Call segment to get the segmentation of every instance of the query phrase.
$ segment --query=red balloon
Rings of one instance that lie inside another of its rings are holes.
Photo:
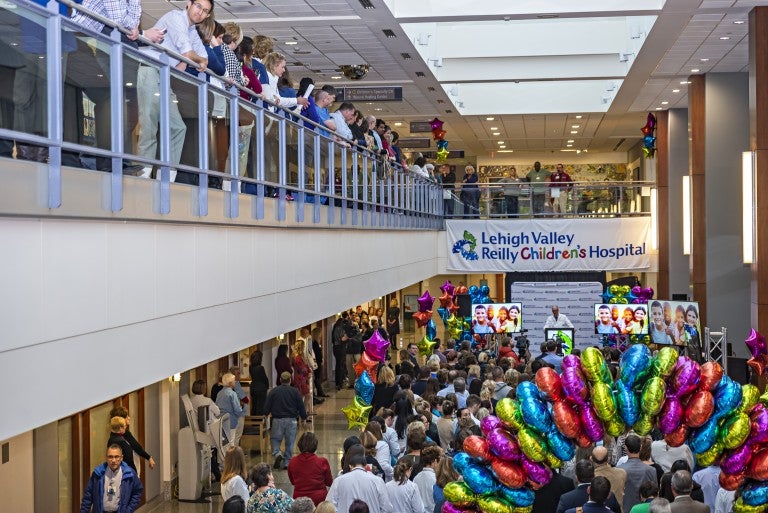
[[[578,446],[582,448],[584,448],[588,447],[592,444],[592,440],[584,433],[580,432],[576,438],[575,440]]]
[[[759,376],[763,375],[765,371],[768,367],[768,355],[762,355],[760,356],[751,358],[747,361],[747,365]]]
[[[449,307],[450,304],[451,306],[454,297],[446,292],[438,298],[440,302],[441,307],[445,308]]]
[[[721,470],[719,477],[719,483],[722,488],[730,491],[734,491],[738,489],[742,485],[746,479],[746,476],[744,472],[737,474],[727,474]]]
[[[427,325],[432,316],[433,310],[428,310],[423,312],[414,312],[413,317],[416,321],[418,327],[423,327]]]
[[[702,426],[711,416],[714,410],[714,399],[711,393],[707,390],[699,390],[692,395],[687,404],[685,410],[685,424],[689,427],[694,428]]]
[[[506,486],[513,489],[520,488],[526,483],[527,476],[523,468],[518,464],[497,459],[493,461],[491,466],[499,481]]]
[[[538,490],[543,487],[545,483],[539,484],[541,483],[537,483],[532,480],[528,479],[527,481],[527,485],[532,489],[535,491]]]
[[[445,138],[446,132],[445,130],[440,129],[438,130],[433,130],[432,132],[434,140],[441,140]]]
[[[768,449],[762,449],[755,453],[748,464],[746,473],[747,477],[757,480],[762,481],[768,480]]]
[[[552,416],[556,426],[561,433],[567,437],[578,440],[579,436],[586,436],[583,432],[579,416],[574,407],[569,403],[565,401],[557,401],[552,406]],[[545,370],[543,368],[539,370]]]
[[[463,445],[464,451],[472,457],[481,459],[486,461],[490,461],[494,458],[490,450],[489,444],[486,438],[481,436],[473,435],[466,438]]]
[[[558,373],[551,367],[542,367],[537,372],[535,376],[535,382],[539,389],[544,395],[545,399],[552,402],[563,401],[565,394],[563,388],[561,379]]]
[[[373,383],[376,383],[377,379],[377,373],[379,362],[364,352],[358,362],[354,366],[355,371],[357,376],[360,376],[364,370],[367,371],[370,376]]]
[[[455,314],[458,312],[459,308],[458,304],[452,303],[448,307],[448,309],[451,314]]]
[[[643,127],[642,126],[641,130],[644,135],[648,135],[652,134],[653,131],[654,130],[647,125]]]
[[[708,362],[701,365],[701,372],[699,384],[699,389],[712,391],[720,382],[723,375],[723,370],[719,363],[715,362]]]
[[[665,435],[664,439],[670,446],[674,447],[678,447],[682,445],[685,441],[687,437],[688,433],[688,429],[685,424],[681,424],[678,428],[669,434]]]
[[[468,292],[468,287],[464,285],[462,285],[455,288],[455,294],[467,294]]]

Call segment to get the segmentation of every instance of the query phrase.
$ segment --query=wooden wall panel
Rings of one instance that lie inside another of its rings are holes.
[[[689,118],[691,142],[690,168],[692,197],[692,214],[691,281],[693,292],[693,299],[699,303],[700,308],[701,326],[707,326],[706,277],[707,273],[706,228],[706,185],[705,178],[706,110],[705,97],[706,93],[705,78],[702,74],[689,77]]]

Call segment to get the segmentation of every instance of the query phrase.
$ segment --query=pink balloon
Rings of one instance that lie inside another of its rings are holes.
[[[466,513],[469,511],[475,511],[473,510],[468,510],[455,505],[447,501],[443,503],[441,510],[442,513]]]
[[[514,436],[501,428],[496,428],[486,435],[492,453],[500,459],[507,461],[518,461],[521,456],[521,450]]]
[[[561,379],[562,385],[568,400],[575,404],[580,405],[584,404],[587,400],[588,396],[588,389],[585,378],[580,368],[571,367],[569,368],[564,368]]]
[[[631,294],[638,297],[642,294],[642,287],[635,285],[637,286],[632,287],[631,290]]]
[[[751,427],[750,437],[748,438],[748,442],[756,444],[760,444],[768,442],[768,409],[763,403],[759,403],[754,406],[750,413]]]
[[[432,309],[434,302],[435,298],[430,295],[429,291],[425,291],[417,300],[419,307],[419,312],[426,312]]]
[[[451,282],[447,280],[440,288],[441,291],[451,296],[455,295],[454,294],[455,288],[451,283]]]
[[[562,369],[571,368],[576,368],[581,369],[581,362],[579,357],[575,355],[568,355],[563,358],[561,365]]]
[[[675,397],[682,398],[692,393],[697,389],[700,379],[701,371],[698,363],[685,356],[680,356],[677,365],[672,377],[672,390]]]
[[[727,474],[737,474],[745,469],[749,463],[752,457],[754,449],[753,445],[749,441],[740,447],[731,451],[726,451],[720,463],[721,470]]]
[[[654,295],[654,289],[651,287],[646,287],[642,289],[641,294],[645,299],[652,299]]]
[[[539,485],[546,485],[552,478],[552,471],[545,464],[538,462],[534,462],[523,455],[521,460],[522,466],[531,481]]]
[[[605,433],[604,428],[591,404],[587,403],[580,406],[579,409],[580,417],[584,431],[587,436],[593,443],[603,439]]]
[[[370,338],[364,342],[366,354],[373,359],[383,363],[386,359],[388,348],[389,348],[390,342],[383,338],[379,331],[377,329]]]
[[[670,434],[677,430],[682,423],[684,415],[684,409],[678,397],[672,395],[668,395],[660,413],[658,423],[660,431],[664,434]]]
[[[764,354],[768,353],[768,349],[766,343],[766,339],[759,333],[755,330],[751,329],[749,335],[745,341],[746,344],[750,350],[751,354],[754,358],[757,358]]]
[[[502,423],[500,419],[493,415],[489,415],[482,419],[481,424],[481,430],[486,436],[492,431],[497,428],[502,427]]]

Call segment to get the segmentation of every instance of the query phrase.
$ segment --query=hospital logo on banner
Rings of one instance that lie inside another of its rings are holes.
[[[650,218],[635,217],[631,218],[519,220],[447,221],[447,237],[449,249],[447,269],[480,272],[535,271],[612,270],[651,270],[656,264],[656,257],[652,258],[649,249]]]

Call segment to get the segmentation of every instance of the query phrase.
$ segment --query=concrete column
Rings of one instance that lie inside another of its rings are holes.
[[[748,104],[749,78],[746,73],[718,73],[691,77],[690,98],[691,170],[693,202],[693,241],[691,257],[691,280],[693,287],[693,299],[700,303],[702,325],[719,331],[720,327],[727,327],[732,342],[737,342],[747,334],[750,324],[749,305],[750,270],[742,263],[741,248],[741,153],[749,148],[749,111]],[[742,343],[733,343],[734,352],[738,355],[747,353]]]
[[[690,258],[683,254],[683,230],[682,177],[688,174],[688,109],[672,109],[668,111],[666,136],[668,140],[667,171],[667,199],[668,203],[666,222],[667,237],[664,241],[667,248],[666,259],[668,275],[668,295],[664,296],[659,293],[659,297],[667,297],[671,298],[673,294],[686,294],[690,297],[692,293],[690,283]],[[665,217],[659,215],[660,224],[665,221]],[[663,245],[660,237],[660,250]],[[658,196],[661,200],[661,190]]]

